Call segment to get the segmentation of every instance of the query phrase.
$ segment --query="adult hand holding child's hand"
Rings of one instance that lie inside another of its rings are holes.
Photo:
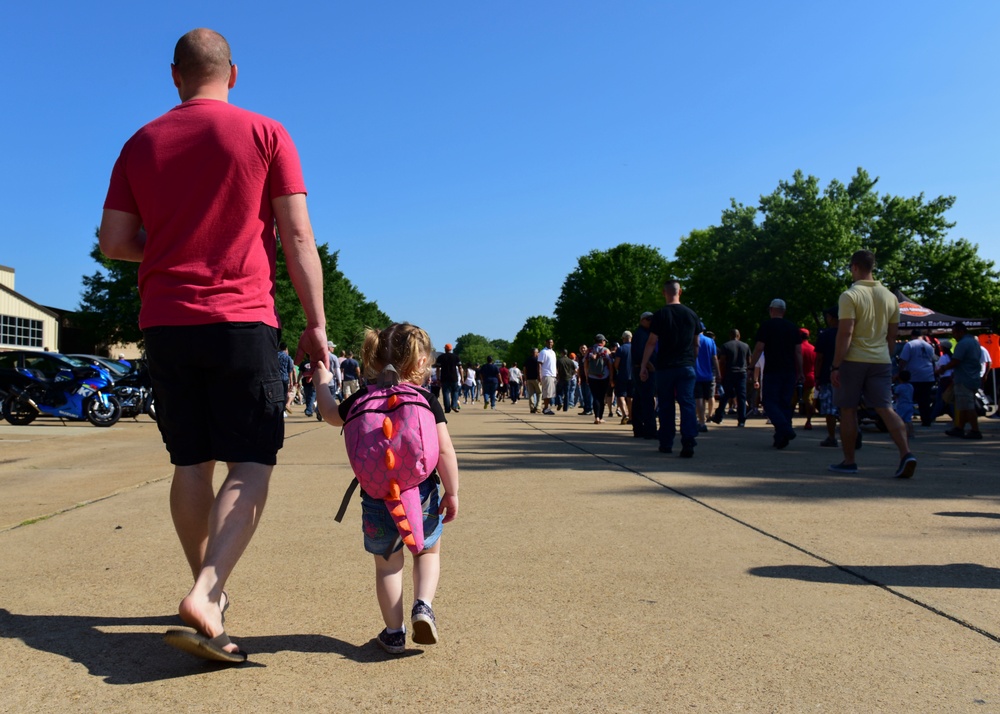
[[[332,372],[321,362],[316,362],[314,369],[313,380],[316,385],[325,387],[329,385],[332,380]]]

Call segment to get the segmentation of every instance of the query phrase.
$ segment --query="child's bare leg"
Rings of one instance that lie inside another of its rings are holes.
[[[440,539],[430,548],[425,550],[418,555],[414,557],[413,577],[414,591],[414,600],[421,600],[431,606],[438,585],[440,573],[440,547],[441,543]]]
[[[376,582],[376,591],[380,609],[386,626],[394,631],[403,628],[402,575],[404,558],[402,548],[391,555],[388,561],[380,555],[375,556]]]

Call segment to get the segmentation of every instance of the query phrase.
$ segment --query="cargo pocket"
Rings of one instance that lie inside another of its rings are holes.
[[[259,423],[259,444],[268,446],[269,451],[275,453],[282,448],[284,437],[284,410],[287,397],[280,379],[265,379],[261,382],[263,401],[262,408],[264,416]]]
[[[286,400],[287,395],[283,387],[283,382],[278,378],[261,381],[262,385],[264,401],[268,406],[276,403],[283,404]]]

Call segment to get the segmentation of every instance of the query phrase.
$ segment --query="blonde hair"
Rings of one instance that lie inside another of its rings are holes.
[[[423,384],[430,372],[431,341],[428,334],[422,329],[409,323],[394,323],[381,331],[370,328],[366,328],[361,351],[365,379],[375,380],[387,365],[393,365],[399,375],[400,380],[416,384]],[[422,366],[420,363],[421,356],[426,358]]]

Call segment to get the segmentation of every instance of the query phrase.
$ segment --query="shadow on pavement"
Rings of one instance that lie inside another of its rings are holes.
[[[31,648],[63,657],[86,667],[91,675],[103,678],[107,684],[126,685],[200,675],[226,668],[230,665],[202,661],[170,647],[163,642],[162,632],[106,631],[110,628],[138,628],[179,626],[177,615],[138,617],[65,616],[57,615],[19,615],[0,608],[0,637],[18,639]],[[247,650],[251,659],[240,667],[265,666],[253,661],[253,655],[286,651],[335,654],[359,663],[382,662],[389,658],[373,641],[357,646],[326,635],[304,634],[291,634],[256,637],[237,637],[236,641]],[[421,655],[421,650],[410,650],[404,656]]]
[[[856,585],[869,585],[873,582],[879,585],[893,587],[968,588],[979,589],[1000,589],[1000,569],[969,563],[958,563],[943,565],[873,566],[808,566],[798,565],[766,566],[749,569],[748,573],[758,577],[792,579],[808,582]],[[852,573],[859,574],[871,582],[855,577]]]

